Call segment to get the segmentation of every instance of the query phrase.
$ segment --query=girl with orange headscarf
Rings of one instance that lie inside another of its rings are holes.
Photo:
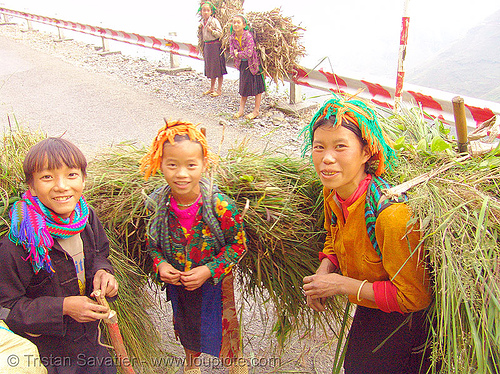
[[[148,248],[154,263],[154,268],[160,280],[166,284],[174,315],[174,328],[185,350],[186,358],[184,373],[194,374],[201,373],[199,355],[203,352],[220,358],[226,366],[230,366],[230,373],[248,373],[246,363],[241,359],[239,330],[235,307],[232,268],[245,252],[245,236],[242,217],[238,212],[234,201],[220,191],[201,175],[215,159],[209,150],[205,136],[191,122],[168,122],[159,130],[150,150],[142,160],[141,168],[147,179],[159,169],[168,184],[151,193],[146,203],[149,210],[154,213],[148,227]]]

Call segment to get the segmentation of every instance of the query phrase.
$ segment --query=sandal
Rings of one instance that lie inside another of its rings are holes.
[[[210,94],[211,97],[216,97],[221,95],[222,94],[215,91],[214,91],[211,93]]]
[[[245,118],[251,120],[255,119],[258,115],[259,114],[256,114],[252,112],[253,113],[248,114]]]
[[[236,119],[241,117],[242,115],[243,117],[243,113],[239,114],[241,113],[237,112],[233,114],[233,118],[234,118]]]
[[[209,90],[205,92],[204,91],[203,95],[210,95],[216,91]]]

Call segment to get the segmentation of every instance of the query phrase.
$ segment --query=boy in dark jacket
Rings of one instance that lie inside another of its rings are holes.
[[[106,349],[98,343],[98,322],[108,316],[109,309],[98,304],[90,298],[96,289],[109,298],[117,295],[118,287],[108,255],[109,245],[105,232],[95,213],[87,204],[82,194],[85,183],[87,163],[82,153],[75,145],[61,138],[48,138],[31,147],[24,161],[23,167],[29,189],[11,209],[11,228],[8,236],[0,240],[0,263],[2,267],[0,274],[0,305],[11,310],[5,321],[12,331],[31,340],[38,347],[40,354],[40,363],[47,367],[49,374],[116,373],[116,368]]]

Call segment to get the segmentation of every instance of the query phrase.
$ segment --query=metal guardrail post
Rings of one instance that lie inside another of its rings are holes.
[[[294,82],[290,82],[290,104],[295,104],[299,103],[303,101],[302,98],[301,90],[300,86],[295,84]]]
[[[2,22],[0,18],[0,24],[8,25],[10,24],[14,24],[11,21],[11,17],[4,13],[0,13],[1,18],[3,18],[3,20]]]
[[[179,57],[171,52],[170,55],[170,68],[178,68],[180,65],[179,61]],[[169,32],[169,37],[176,37],[178,33],[174,32]]]
[[[64,40],[64,34],[61,28],[57,26],[59,40],[62,40],[60,41]]]
[[[101,37],[102,41],[102,52],[108,52],[109,50],[109,42],[105,37]]]

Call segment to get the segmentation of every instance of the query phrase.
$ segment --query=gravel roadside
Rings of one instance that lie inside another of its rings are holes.
[[[0,35],[58,59],[93,74],[99,75],[125,85],[133,90],[145,93],[155,99],[155,105],[166,105],[163,115],[150,125],[157,130],[161,124],[161,118],[174,119],[182,119],[194,122],[200,122],[210,128],[211,124],[216,124],[222,129],[221,123],[225,124],[226,132],[223,149],[226,149],[245,139],[251,139],[256,142],[258,148],[262,148],[269,144],[281,148],[283,152],[297,153],[300,147],[297,135],[311,117],[311,112],[302,113],[300,117],[286,115],[273,107],[279,101],[287,101],[287,98],[269,90],[263,96],[260,115],[256,120],[232,119],[233,113],[237,111],[239,103],[238,81],[225,79],[221,96],[214,98],[202,95],[209,86],[209,80],[201,74],[195,71],[183,72],[176,75],[168,75],[157,71],[158,68],[165,68],[168,55],[159,62],[151,62],[143,58],[135,58],[120,54],[100,55],[95,45],[71,40],[56,42],[56,35],[36,31],[26,32],[18,25],[2,25],[0,29]],[[214,148],[218,147],[221,137],[220,129],[215,129],[214,137],[208,129],[209,142]],[[134,116],[137,112],[140,121],[140,111],[131,104],[127,109],[125,101],[122,111]],[[250,113],[254,98],[249,98],[247,105],[247,113]],[[109,92],[105,97],[103,92],[102,100],[113,100]],[[118,131],[126,134],[128,130],[126,126]],[[104,108],[102,117],[106,117],[108,108]],[[110,117],[115,114],[111,110]],[[9,87],[3,87],[4,92]],[[150,144],[145,139],[143,143]],[[2,94],[0,89],[0,99]]]

